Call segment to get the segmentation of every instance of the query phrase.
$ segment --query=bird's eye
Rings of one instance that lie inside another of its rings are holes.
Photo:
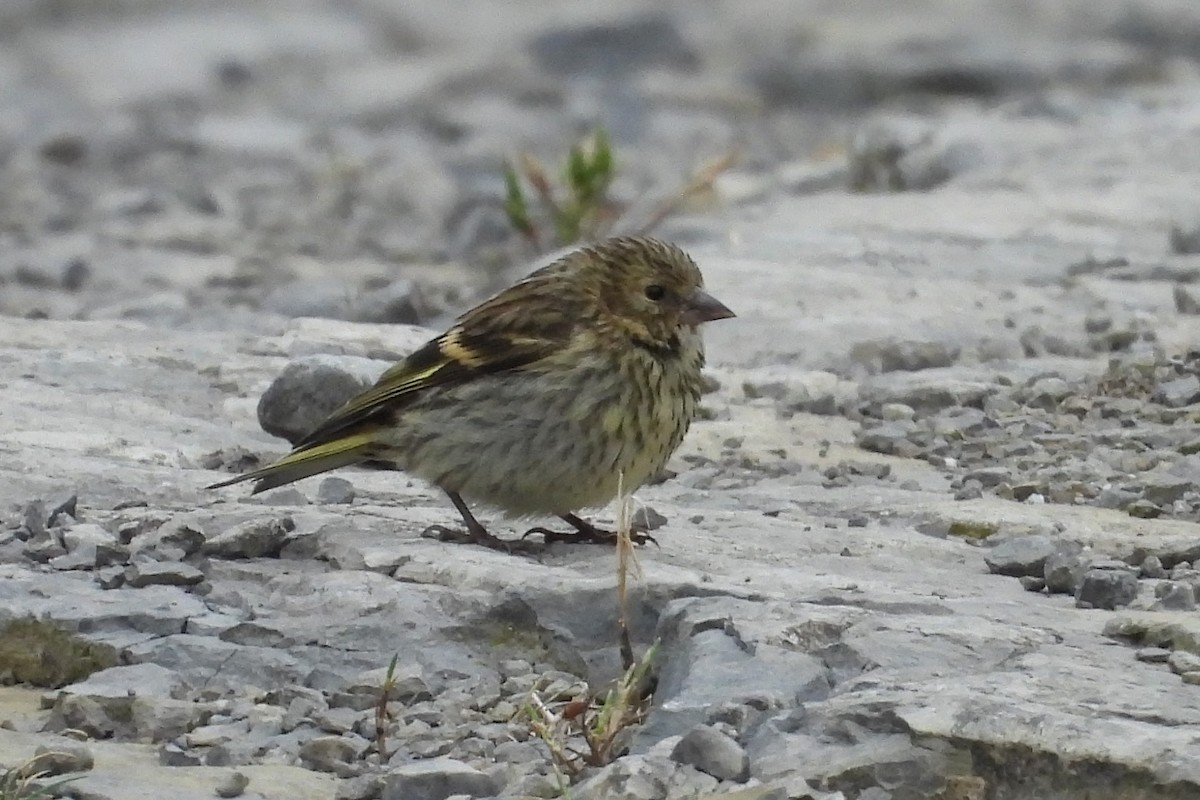
[[[666,295],[666,291],[662,286],[653,284],[645,287],[645,295],[649,300],[657,302],[663,299]]]

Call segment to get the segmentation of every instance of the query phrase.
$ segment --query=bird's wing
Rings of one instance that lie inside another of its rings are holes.
[[[490,374],[534,368],[570,347],[582,319],[580,298],[564,298],[551,272],[540,271],[464,314],[453,327],[387,370],[373,386],[350,400],[295,446],[291,452],[270,465],[215,484],[210,489],[255,480],[254,494],[316,474],[372,458],[380,431],[410,403],[429,390],[464,383]]]
[[[389,417],[430,389],[463,383],[488,374],[530,368],[568,346],[575,321],[560,309],[552,309],[550,314],[530,315],[527,302],[517,302],[505,292],[471,311],[448,330],[384,372],[375,385],[349,400],[297,445],[298,449],[314,446],[348,433],[366,423]]]

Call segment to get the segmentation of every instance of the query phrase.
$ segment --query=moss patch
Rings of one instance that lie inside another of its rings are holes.
[[[965,539],[980,540],[985,539],[996,533],[998,529],[997,524],[982,522],[957,520],[950,523],[948,535]]]
[[[56,688],[81,680],[95,672],[117,665],[117,653],[112,647],[87,641],[58,627],[53,622],[31,618],[13,619],[0,627],[0,684],[24,683],[39,687]]]

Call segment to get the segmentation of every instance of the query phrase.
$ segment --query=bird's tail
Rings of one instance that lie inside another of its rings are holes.
[[[375,440],[373,429],[353,433],[328,441],[300,447],[268,466],[210,485],[209,490],[248,481],[256,481],[251,494],[257,494],[314,475],[367,460]]]

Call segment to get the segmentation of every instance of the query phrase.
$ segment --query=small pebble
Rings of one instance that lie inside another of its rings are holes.
[[[1148,647],[1137,650],[1134,657],[1139,661],[1147,663],[1166,663],[1171,653],[1169,649],[1154,647]]]
[[[323,478],[318,487],[316,498],[316,502],[321,505],[347,505],[352,503],[356,496],[355,488],[349,480],[334,476]]]
[[[237,771],[233,771],[224,776],[216,786],[215,791],[218,796],[224,798],[232,798],[241,796],[249,784],[249,778],[244,774]]]

